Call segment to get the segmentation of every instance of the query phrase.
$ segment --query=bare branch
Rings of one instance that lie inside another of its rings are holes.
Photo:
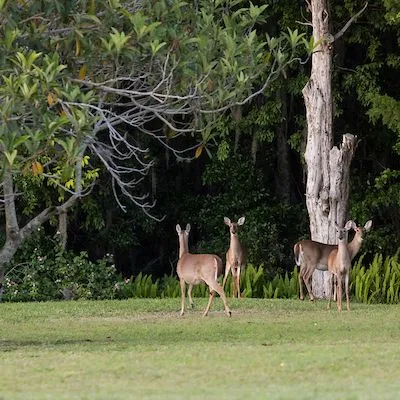
[[[333,40],[334,41],[338,40],[347,30],[354,21],[364,12],[368,5],[368,2],[366,2],[363,8],[352,17],[344,26],[339,32],[334,35]]]

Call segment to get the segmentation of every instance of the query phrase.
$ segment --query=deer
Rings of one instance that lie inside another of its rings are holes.
[[[326,271],[328,267],[328,257],[332,250],[337,249],[337,245],[325,244],[311,240],[304,240],[297,242],[294,246],[294,252],[296,264],[301,268],[298,276],[300,292],[300,299],[304,301],[303,286],[303,280],[305,284],[310,297],[310,301],[314,301],[314,296],[311,287],[311,279],[315,269]],[[350,259],[352,261],[359,251],[361,247],[365,234],[372,228],[372,221],[370,220],[362,227],[355,224],[353,226],[355,233],[353,240],[347,245],[349,250]]]
[[[222,287],[225,288],[226,281],[228,277],[230,270],[234,279],[233,286],[232,297],[235,297],[235,293],[237,292],[237,297],[240,298],[241,297],[240,286],[240,275],[241,271],[244,266],[246,260],[247,252],[245,248],[241,244],[238,237],[238,227],[244,224],[245,218],[243,215],[236,223],[231,221],[228,217],[224,217],[224,223],[229,227],[230,233],[230,246],[226,254],[226,262],[225,273]]]
[[[176,228],[179,240],[179,259],[177,265],[177,274],[179,278],[181,291],[181,307],[180,316],[184,316],[185,306],[185,301],[186,283],[189,283],[188,295],[190,304],[193,309],[193,302],[191,294],[193,286],[205,282],[209,288],[210,292],[209,300],[202,317],[207,316],[216,292],[217,292],[223,301],[225,312],[230,318],[231,312],[227,304],[226,296],[224,290],[217,280],[218,276],[222,274],[222,262],[221,258],[213,254],[193,254],[189,253],[188,242],[189,234],[191,227],[189,223],[184,231],[177,223]]]
[[[351,257],[348,245],[348,232],[351,228],[356,229],[357,227],[353,221],[349,220],[342,229],[336,223],[336,230],[338,234],[338,246],[329,253],[328,260],[328,270],[330,274],[329,281],[329,298],[328,309],[331,305],[332,291],[332,287],[334,284],[334,278],[336,278],[337,304],[338,311],[342,311],[342,278],[344,279],[347,311],[350,311],[349,294],[349,277],[351,265]]]

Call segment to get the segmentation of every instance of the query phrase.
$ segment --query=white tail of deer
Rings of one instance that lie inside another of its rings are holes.
[[[349,220],[343,228],[341,228],[336,225],[336,229],[338,234],[338,247],[332,250],[328,257],[328,270],[330,274],[329,282],[329,291],[330,289],[328,308],[330,308],[332,295],[332,286],[336,277],[337,305],[338,311],[342,311],[342,283],[344,278],[347,310],[350,311],[349,294],[349,277],[351,265],[351,258],[348,246],[348,232],[351,228],[356,229],[357,227],[353,221]]]
[[[184,315],[186,284],[189,283],[188,295],[190,304],[193,308],[193,303],[191,295],[193,286],[198,284],[204,282],[208,285],[210,291],[210,295],[208,303],[203,315],[205,317],[208,313],[216,291],[220,296],[224,304],[225,311],[228,316],[231,316],[231,312],[227,304],[225,293],[223,289],[217,281],[218,276],[222,273],[222,261],[218,256],[211,254],[190,254],[188,248],[188,240],[190,229],[190,224],[187,224],[186,229],[182,230],[179,224],[175,226],[179,240],[179,259],[177,265],[177,273],[180,281],[181,293],[181,309],[180,316]]]
[[[245,217],[240,217],[237,223],[231,222],[230,218],[224,217],[224,223],[229,226],[230,230],[230,246],[226,254],[226,264],[225,273],[223,281],[223,288],[224,288],[230,271],[232,272],[233,280],[233,287],[232,294],[234,298],[236,293],[238,297],[241,297],[240,286],[240,273],[244,266],[246,259],[246,250],[241,244],[238,237],[238,226],[243,225],[245,221]]]
[[[303,240],[296,243],[294,247],[294,252],[296,264],[301,268],[298,276],[300,292],[300,299],[304,300],[303,289],[303,281],[306,286],[311,302],[314,298],[311,287],[311,281],[313,273],[315,269],[324,270],[328,270],[328,258],[331,251],[339,247],[336,245],[331,245],[309,240]],[[365,233],[371,229],[372,225],[372,221],[370,220],[366,222],[364,227],[353,225],[353,229],[355,230],[355,235],[352,241],[347,244],[351,260],[353,260],[360,250]]]

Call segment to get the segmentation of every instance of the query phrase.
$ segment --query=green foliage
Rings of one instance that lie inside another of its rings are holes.
[[[116,284],[119,280],[115,267],[106,259],[91,262],[84,251],[77,255],[69,251],[63,251],[58,242],[58,238],[50,239],[39,232],[24,244],[11,264],[7,266],[5,278],[3,300],[8,301],[39,301],[61,299],[107,299],[114,298],[116,293]],[[19,262],[22,258],[27,261]]]
[[[159,282],[157,279],[154,283],[151,275],[144,275],[140,272],[135,278],[131,277],[130,279],[125,281],[124,284],[119,284],[119,288],[121,292],[122,298],[131,298],[129,297],[138,298],[154,298],[158,297],[159,293]]]
[[[394,256],[383,258],[382,254],[377,254],[367,268],[364,265],[362,256],[354,266],[351,271],[351,291],[354,293],[356,300],[365,303],[387,303],[391,304],[400,302],[400,262],[399,258],[400,250]]]
[[[154,280],[151,275],[139,274],[135,277],[121,281],[116,274],[114,266],[105,260],[100,260],[95,263],[89,261],[85,252],[78,255],[61,251],[57,244],[57,238],[43,243],[43,236],[39,233],[21,249],[31,255],[29,262],[10,265],[6,272],[4,301],[37,301],[67,298],[101,299],[124,298],[177,298],[181,296],[179,281],[175,275],[164,275],[161,279]],[[377,254],[367,268],[364,264],[364,256],[361,257],[351,270],[350,281],[350,291],[355,300],[364,303],[387,303],[391,304],[400,302],[400,260],[398,251],[394,256],[383,258],[382,254]],[[256,267],[248,263],[241,275],[241,294],[247,298],[297,298],[299,289],[298,284],[298,270],[296,266],[291,273],[277,274],[270,280],[263,266]],[[193,297],[208,297],[209,293],[207,285],[201,284],[193,287]],[[228,297],[232,295],[233,285],[231,273],[226,281],[225,292]]]
[[[266,178],[261,171],[253,166],[250,160],[241,155],[230,156],[226,161],[212,160],[207,167],[203,175],[203,182],[207,187],[209,194],[196,199],[196,203],[191,202],[196,211],[190,212],[190,222],[199,230],[201,238],[197,245],[196,252],[212,252],[221,256],[225,254],[229,246],[229,232],[223,221],[223,215],[233,220],[245,215],[246,223],[240,227],[239,234],[240,241],[248,248],[248,261],[255,265],[264,265],[269,279],[279,273],[284,273],[282,266],[291,263],[292,255],[288,256],[287,248],[297,240],[296,233],[291,227],[295,226],[307,230],[305,215],[300,206],[295,206],[277,202],[276,198],[272,197],[265,184]]]

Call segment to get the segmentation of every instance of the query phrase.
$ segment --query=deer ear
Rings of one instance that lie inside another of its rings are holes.
[[[189,224],[187,224],[186,229],[186,233],[189,234],[191,227],[191,225]]]
[[[347,221],[347,222],[344,227],[344,229],[348,231],[349,230],[353,228],[354,226],[354,222],[351,220]]]
[[[372,220],[368,220],[370,221],[367,221],[364,227],[364,228],[367,232],[371,229],[372,225]]]
[[[224,223],[229,226],[231,225],[231,222],[229,218],[225,217],[224,218]]]
[[[180,234],[182,230],[179,224],[176,225],[176,230],[178,234]]]
[[[245,217],[244,216],[242,217],[238,220],[238,225],[243,225],[245,221]]]

